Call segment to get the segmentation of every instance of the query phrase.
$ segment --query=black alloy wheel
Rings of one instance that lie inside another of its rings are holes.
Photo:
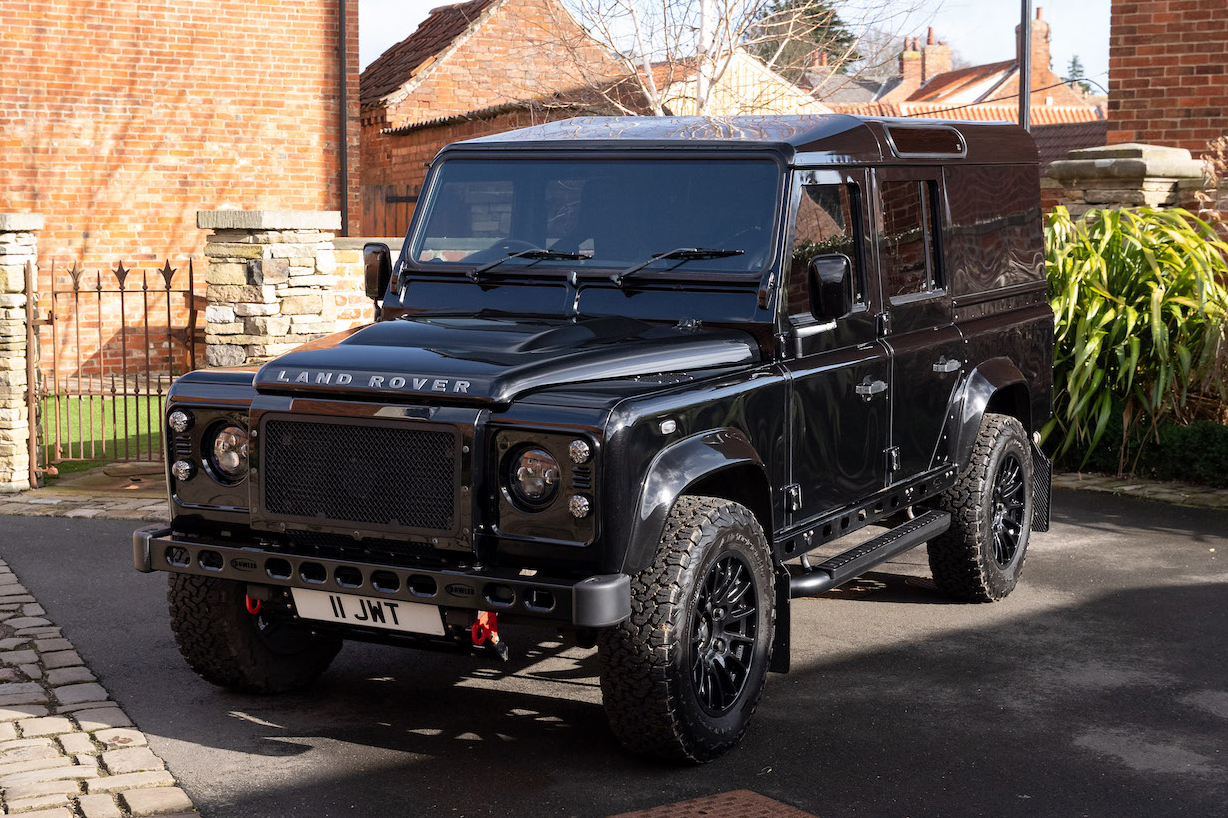
[[[702,707],[713,715],[723,714],[737,702],[748,681],[755,657],[756,641],[758,630],[755,581],[749,566],[739,554],[729,552],[710,567],[700,588],[691,628],[691,679],[695,694]]]
[[[1000,463],[993,486],[993,517],[991,525],[993,537],[994,558],[1000,567],[1008,567],[1018,550],[1023,532],[1024,513],[1026,508],[1026,492],[1023,477],[1023,467],[1013,452],[1007,454]]]
[[[733,501],[705,496],[682,496],[671,509],[653,563],[631,577],[632,613],[627,621],[598,632],[598,653],[603,702],[613,732],[624,746],[637,753],[685,763],[705,763],[734,747],[746,730],[764,688],[770,662],[775,623],[775,575],[769,544],[759,521],[749,509]]]
[[[951,528],[928,543],[929,564],[934,581],[939,590],[955,598],[976,602],[991,602],[1004,598],[1015,588],[1024,568],[1031,531],[1032,501],[1032,466],[1030,442],[1023,426],[1016,417],[986,412],[966,465],[953,486],[936,499],[936,507],[951,514]]]

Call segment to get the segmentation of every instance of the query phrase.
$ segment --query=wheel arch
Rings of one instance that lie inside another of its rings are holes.
[[[988,412],[1009,415],[1018,419],[1028,434],[1032,434],[1031,397],[1026,378],[1017,366],[1010,359],[1002,357],[988,360],[975,367],[965,382],[958,405],[961,411],[953,414],[954,457],[961,469],[965,467],[971,455],[984,414]]]
[[[651,564],[671,509],[678,498],[684,495],[702,495],[738,502],[748,508],[757,518],[770,546],[773,529],[770,488],[764,463],[755,448],[741,431],[730,427],[694,435],[672,444],[657,454],[650,466],[640,491],[622,569],[625,573],[634,574]]]

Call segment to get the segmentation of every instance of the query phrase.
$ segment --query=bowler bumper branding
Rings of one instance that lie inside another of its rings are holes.
[[[460,379],[402,375],[359,374],[341,371],[309,369],[281,369],[276,372],[275,381],[281,383],[321,386],[349,386],[357,388],[462,394],[467,394],[471,385],[470,381]]]

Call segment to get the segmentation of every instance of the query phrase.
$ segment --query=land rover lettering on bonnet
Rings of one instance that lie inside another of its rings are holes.
[[[369,244],[367,291],[377,302],[377,320],[258,365],[190,372],[170,390],[165,431],[172,522],[134,534],[136,569],[168,572],[171,625],[184,658],[206,680],[238,691],[275,692],[304,688],[329,667],[345,638],[471,653],[477,662],[495,661],[520,647],[498,633],[504,622],[538,624],[597,651],[603,701],[613,733],[630,750],[669,760],[704,762],[734,747],[747,728],[769,673],[790,668],[790,600],[824,593],[923,543],[937,591],[966,601],[1000,601],[1019,582],[1032,533],[1047,529],[1050,465],[1034,442],[1051,405],[1053,314],[1046,303],[1036,149],[1028,133],[1008,125],[831,117],[578,118],[450,145],[434,159],[396,262],[386,246]]]

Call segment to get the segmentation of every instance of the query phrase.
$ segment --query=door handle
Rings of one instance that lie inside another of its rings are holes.
[[[866,382],[859,384],[855,387],[856,394],[863,397],[868,400],[874,396],[887,390],[887,385],[884,381],[878,380],[870,381],[867,377]]]
[[[963,364],[957,359],[946,359],[944,355],[937,363],[933,364],[933,372],[945,374],[957,371]]]

